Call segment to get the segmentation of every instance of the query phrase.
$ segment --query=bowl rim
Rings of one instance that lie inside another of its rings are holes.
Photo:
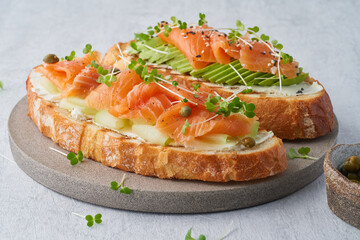
[[[358,146],[360,149],[360,143],[357,143],[353,144],[337,144],[334,146],[326,153],[324,161],[324,170],[326,183],[328,181],[330,181],[327,173],[327,169],[328,167],[330,171],[336,172],[337,177],[339,177],[348,184],[350,184],[349,187],[353,188],[360,191],[360,184],[358,183],[356,183],[350,180],[340,172],[340,170],[335,167],[331,161],[332,153],[338,149],[339,147],[344,146],[348,147],[349,146]]]

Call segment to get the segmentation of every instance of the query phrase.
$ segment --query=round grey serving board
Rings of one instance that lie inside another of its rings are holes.
[[[87,159],[72,167],[66,157],[50,149],[52,147],[67,153],[48,138],[43,136],[27,115],[27,102],[25,96],[14,108],[9,118],[8,126],[11,149],[15,160],[20,168],[33,179],[43,185],[55,191],[70,197],[98,205],[114,208],[145,212],[170,213],[191,213],[214,212],[243,208],[258,205],[284,197],[300,189],[314,180],[323,173],[323,161],[325,153],[335,144],[338,133],[338,124],[336,120],[334,131],[326,136],[313,140],[285,141],[284,145],[287,150],[292,147],[296,149],[306,145],[312,149],[310,155],[320,158],[318,160],[296,159],[288,159],[288,167],[286,171],[275,176],[264,179],[247,182],[216,183],[196,181],[174,180],[167,180],[127,173],[125,184],[133,190],[132,194],[126,195],[110,189],[110,181],[120,182],[124,172],[120,170],[104,166],[100,163]]]

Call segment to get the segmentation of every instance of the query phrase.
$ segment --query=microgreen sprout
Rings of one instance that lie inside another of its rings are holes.
[[[172,85],[175,87],[176,87],[180,84],[176,81],[172,81]]]
[[[67,155],[67,159],[71,160],[70,161],[71,166],[72,165],[76,165],[78,162],[82,162],[83,160],[83,155],[82,151],[79,151],[77,155],[73,152],[68,153]]]
[[[124,181],[126,174],[124,174],[120,183],[119,185],[116,181],[112,181],[110,184],[110,189],[115,190],[113,191],[117,191],[120,187],[120,193],[127,194],[131,194],[132,192],[132,190],[130,188],[126,187],[124,187]]]
[[[184,134],[185,136],[186,131],[187,130],[185,129],[190,127],[189,121],[188,123],[188,119],[186,119],[185,123],[182,128],[182,134]]]
[[[163,75],[157,73],[157,69],[153,69],[150,73],[148,70],[148,66],[145,61],[140,58],[136,59],[138,60],[132,60],[130,64],[129,63],[128,68],[133,70],[143,79],[146,84],[148,84],[152,82],[157,82],[158,80],[157,78],[163,79]]]
[[[205,24],[206,26],[207,22],[205,19],[205,14],[201,13],[199,13],[199,16],[198,25],[201,26]]]
[[[137,45],[133,40],[131,43],[130,41],[130,45],[134,50],[138,50]]]
[[[4,89],[3,85],[3,82],[1,80],[0,83],[0,89],[3,90]]]
[[[186,103],[189,101],[187,100],[189,99],[185,98],[181,100],[181,102]]]
[[[88,227],[92,227],[94,224],[94,222],[98,224],[102,223],[102,215],[99,213],[97,214],[93,217],[92,215],[88,215],[84,216],[80,214],[73,212],[72,213],[72,214],[82,218],[85,218],[87,221],[87,225]]]
[[[92,45],[88,43],[89,44],[86,44],[83,50],[84,55],[85,54],[88,54],[90,51],[92,54]]]
[[[246,116],[252,119],[255,115],[254,111],[255,107],[256,106],[252,103],[248,103],[240,101],[239,97],[234,97],[231,101],[231,102],[224,100],[221,101],[221,97],[219,96],[212,96],[210,93],[207,100],[205,104],[206,109],[210,112],[213,112],[219,115],[223,114],[226,118],[227,117],[232,113],[237,113],[241,112],[242,113]]]
[[[242,91],[240,92],[243,94],[251,93],[253,90],[249,88],[245,89]]]
[[[97,80],[98,83],[103,83],[110,87],[112,82],[116,82],[117,80],[116,76],[114,76],[120,72],[119,70],[115,70],[115,67],[112,68],[112,69],[111,73],[95,62],[95,60],[92,60],[90,65],[88,65],[88,67],[92,67],[96,69],[97,69],[97,73],[100,75]],[[114,66],[117,64],[115,62]]]
[[[70,55],[69,56],[65,56],[65,60],[70,61],[74,60],[75,56],[75,51],[71,51]]]
[[[290,148],[287,154],[290,159],[298,158],[311,159],[316,160],[319,159],[314,157],[308,156],[309,151],[310,153],[310,148],[308,147],[302,147],[296,152],[297,151],[293,148]]]
[[[202,86],[198,83],[194,84],[196,85],[192,85],[194,90],[197,92],[198,91],[198,87],[199,88]]]
[[[205,235],[202,234],[196,239],[191,236],[192,232],[192,228],[190,228],[187,233],[185,237],[185,240],[206,240],[206,239]]]
[[[94,224],[94,222],[98,224],[100,224],[102,221],[102,216],[99,212],[99,214],[97,214],[93,217],[92,215],[88,215],[84,218],[88,221],[87,224],[88,227],[92,227]]]

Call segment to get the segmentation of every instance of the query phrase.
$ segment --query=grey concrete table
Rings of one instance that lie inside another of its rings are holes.
[[[196,21],[198,12],[205,12],[212,27],[233,26],[236,19],[241,19],[247,25],[259,25],[264,32],[281,41],[285,45],[285,50],[292,54],[311,75],[323,83],[331,97],[340,124],[339,143],[349,143],[360,142],[360,56],[359,40],[360,36],[360,1],[354,1],[276,1],[164,1],[26,1],[0,0],[0,80],[4,82],[4,90],[0,92],[0,239],[184,239],[187,230],[192,226],[194,235],[204,234],[210,239],[217,239],[232,222],[230,234],[225,239],[360,239],[360,231],[343,222],[334,215],[327,206],[324,180],[323,176],[303,189],[287,197],[277,201],[252,208],[220,213],[187,215],[148,214],[116,210],[100,207],[74,200],[56,193],[35,182],[20,170],[13,161],[8,142],[7,121],[11,109],[25,94],[25,80],[30,69],[41,62],[43,56],[48,53],[55,53],[62,57],[69,54],[71,50],[81,51],[85,43],[91,43],[95,48],[105,52],[115,41],[128,41],[135,31],[140,31],[162,19],[174,15],[189,22]],[[103,224],[88,228],[84,220],[72,214],[72,211],[83,215],[103,213]]]

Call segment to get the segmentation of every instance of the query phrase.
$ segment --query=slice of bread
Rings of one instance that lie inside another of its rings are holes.
[[[322,90],[313,94],[309,94],[296,96],[278,96],[262,93],[238,94],[238,97],[243,101],[250,103],[254,103],[256,107],[255,111],[256,115],[259,119],[261,128],[269,131],[273,131],[276,136],[283,139],[313,139],[325,135],[334,129],[334,117],[333,108],[329,97],[324,88]],[[110,48],[101,62],[107,65],[115,65],[120,69],[125,69],[127,64],[120,58],[121,54],[128,59],[133,58],[125,52],[130,43],[118,43]],[[181,79],[185,81],[190,87],[196,83],[204,83],[204,81],[200,81],[188,75],[174,74],[169,70],[161,67],[155,67],[163,70],[165,74],[172,75],[172,80]],[[232,91],[226,88],[212,84],[210,88],[222,96],[227,97],[231,95],[238,87],[232,86]],[[119,51],[119,46],[122,52]],[[316,81],[312,79],[310,81]]]
[[[44,135],[50,138],[61,147],[69,151],[77,152],[81,150],[86,158],[90,158],[107,166],[143,175],[162,178],[185,179],[220,182],[235,181],[245,181],[263,178],[277,174],[285,170],[287,166],[287,160],[282,140],[274,136],[250,149],[239,151],[195,151],[180,147],[163,146],[151,144],[98,126],[89,121],[81,121],[71,118],[69,111],[58,107],[56,103],[48,101],[38,95],[33,89],[32,83],[28,77],[27,83],[28,111],[29,116]]]

